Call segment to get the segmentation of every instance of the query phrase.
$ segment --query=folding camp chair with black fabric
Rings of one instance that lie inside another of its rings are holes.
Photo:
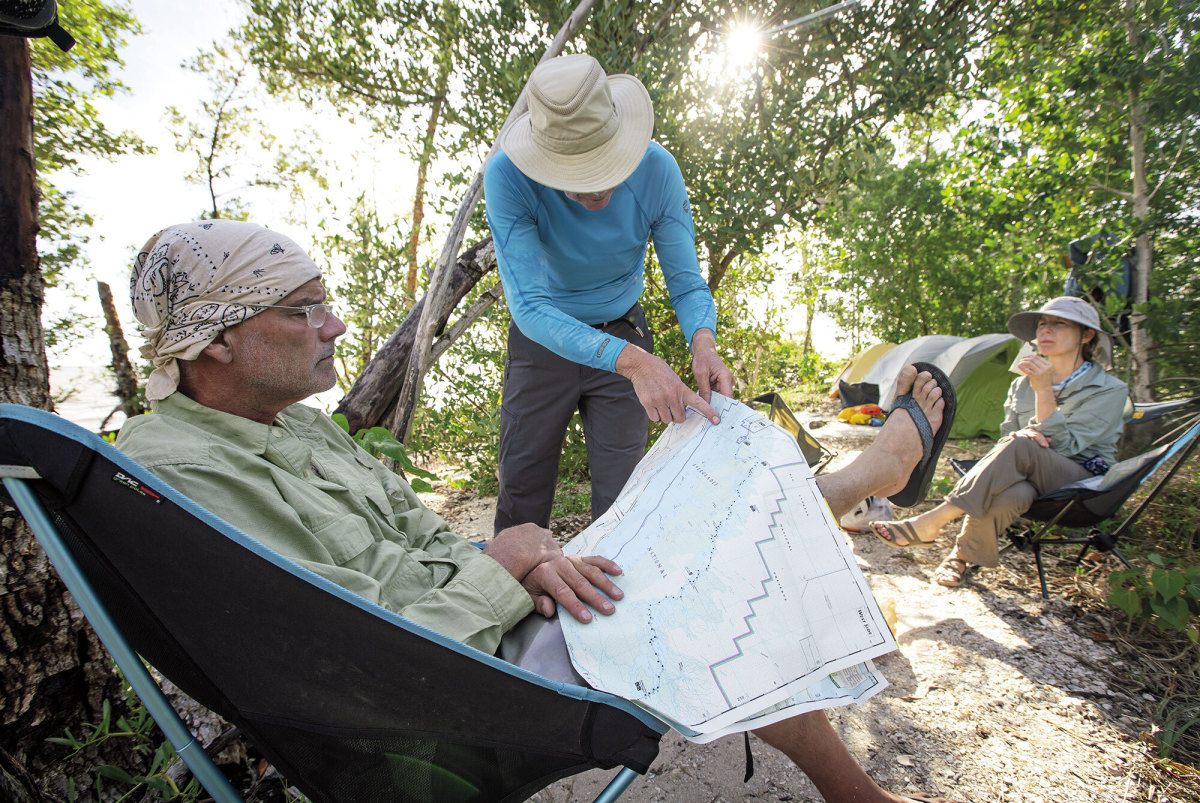
[[[768,418],[795,436],[805,460],[815,475],[837,454],[824,446],[801,425],[780,394],[770,392],[750,400],[750,403],[762,403],[770,406]]]
[[[524,799],[553,781],[593,767],[625,767],[597,800],[614,800],[654,760],[665,725],[628,701],[582,687],[548,681],[413,623],[340,588],[259,544],[173,489],[96,436],[52,414],[19,405],[0,405],[0,470],[4,486],[136,692],[203,785],[219,801],[238,800],[237,794],[184,726],[136,656],[140,655],[187,693],[237,726],[287,779],[313,801],[503,801]]]
[[[1107,473],[1067,485],[1038,497],[1023,516],[1024,524],[1014,525],[1006,533],[1013,548],[1031,550],[1035,557],[1043,599],[1049,597],[1042,555],[1043,547],[1081,546],[1080,551],[1072,562],[1077,566],[1090,549],[1111,553],[1128,566],[1132,566],[1117,548],[1117,543],[1200,444],[1200,414],[1192,414],[1162,438],[1156,447],[1117,463]],[[1200,397],[1190,399],[1135,406],[1134,415],[1126,425],[1127,437],[1130,429],[1170,415],[1184,415],[1200,407]],[[1114,517],[1141,485],[1172,459],[1174,463],[1133,511],[1113,530],[1103,527],[1104,522]],[[1085,535],[1072,537],[1053,534],[1057,527],[1088,528]],[[961,475],[966,473],[977,461],[951,460],[952,467]]]

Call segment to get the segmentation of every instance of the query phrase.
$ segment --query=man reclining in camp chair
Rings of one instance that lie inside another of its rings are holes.
[[[409,486],[359,447],[328,417],[297,402],[334,385],[334,343],[347,329],[328,304],[319,269],[293,241],[250,223],[216,220],[171,226],[152,237],[137,256],[131,283],[132,302],[147,341],[142,353],[155,363],[146,391],[154,414],[129,420],[116,445],[170,484],[270,548],[342,586],[408,618],[486,652],[505,654],[505,633],[534,613],[553,618],[557,605],[584,623],[596,612],[614,616],[622,593],[612,580],[621,568],[603,557],[565,557],[547,530],[529,523],[503,530],[481,550],[449,531],[447,524],[421,504]],[[942,421],[941,390],[931,378],[910,368],[901,377],[899,391],[912,393],[918,411],[892,416],[872,446],[848,468],[817,479],[836,516],[867,495],[890,495],[905,486],[922,453],[921,439],[910,415],[923,415],[936,432]],[[820,710],[766,726],[755,733],[790,757],[831,801],[903,801],[877,787],[858,765]],[[562,636],[546,645],[567,662]]]

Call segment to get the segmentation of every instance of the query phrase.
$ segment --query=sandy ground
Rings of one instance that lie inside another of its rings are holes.
[[[1103,624],[1059,596],[1044,602],[1038,592],[1033,558],[1021,553],[1005,552],[1000,568],[978,572],[963,589],[946,589],[931,583],[932,572],[950,547],[948,536],[934,550],[897,551],[864,534],[851,536],[854,551],[884,611],[894,606],[899,650],[876,660],[891,686],[866,704],[832,711],[831,720],[858,760],[881,786],[898,793],[927,791],[962,801],[1022,801],[1052,803],[1177,800],[1162,788],[1145,733],[1152,729],[1144,715],[1153,702],[1135,692],[1114,649],[1104,639]],[[621,800],[637,803],[656,801],[817,801],[822,799],[805,776],[781,755],[752,736],[755,775],[746,783],[743,737],[729,737],[707,745],[695,745],[669,732],[648,775],[637,780]],[[425,498],[466,537],[489,536],[495,499],[478,499],[444,486]],[[829,470],[868,443],[875,430],[842,424],[812,412],[797,416],[821,441],[842,453]],[[544,803],[592,799],[616,771],[594,771],[555,784],[533,798]],[[942,458],[986,451],[987,442],[948,445]],[[1072,582],[1073,569],[1052,563],[1053,586]]]

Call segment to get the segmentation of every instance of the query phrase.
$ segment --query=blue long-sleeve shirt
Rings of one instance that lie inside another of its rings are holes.
[[[700,327],[716,331],[715,304],[699,269],[695,247],[694,226],[683,177],[672,155],[653,141],[635,172],[615,190],[607,207],[593,211],[522,174],[503,151],[497,152],[488,165],[484,181],[487,218],[494,238],[499,272],[513,320],[524,335],[572,361],[613,372],[624,341],[589,326],[619,318],[635,304],[644,291],[644,267],[647,242],[652,238],[670,297],[688,344]]]

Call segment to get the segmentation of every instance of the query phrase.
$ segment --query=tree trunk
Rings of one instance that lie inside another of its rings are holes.
[[[806,300],[806,318],[804,339],[801,354],[806,357],[812,350],[812,328],[815,315],[816,299],[811,297]],[[801,267],[801,275],[810,281],[809,253],[806,245],[802,242],[800,247]]]
[[[117,394],[121,402],[121,408],[128,419],[146,412],[138,399],[138,384],[135,371],[128,358],[129,347],[124,337],[120,321],[113,299],[110,287],[107,283],[98,281],[97,286],[106,322],[105,331],[108,336],[112,358],[111,364],[117,383]]]
[[[1140,94],[1139,79],[1135,76],[1131,81],[1129,92],[1130,108],[1130,136],[1132,179],[1132,201],[1135,232],[1135,262],[1133,282],[1133,313],[1131,317],[1131,354],[1133,365],[1133,383],[1130,389],[1136,402],[1149,402],[1154,400],[1154,366],[1151,359],[1154,346],[1152,336],[1146,328],[1146,305],[1149,299],[1151,274],[1153,262],[1153,244],[1147,226],[1150,215],[1150,193],[1146,170],[1145,135],[1146,105]],[[1138,54],[1139,40],[1135,0],[1126,0],[1124,8],[1127,40],[1131,53]]]
[[[422,313],[415,324],[416,330],[404,370],[395,413],[388,418],[390,430],[401,440],[407,442],[416,406],[421,396],[424,378],[433,360],[433,340],[444,324],[438,324],[440,312],[452,290],[454,266],[472,213],[482,193],[483,175],[488,161],[498,148],[498,140],[491,147],[457,211],[430,280],[427,297],[431,299],[430,308]],[[566,42],[581,26],[597,0],[581,0],[538,61],[543,62],[561,53]],[[505,122],[505,127],[526,109],[526,89],[523,88]],[[453,307],[452,303],[446,310],[446,315]]]
[[[711,293],[716,294],[716,291],[728,270],[732,262],[737,255],[737,251],[731,250],[719,258],[710,248],[709,253],[709,268],[707,284]]]
[[[32,141],[32,96],[28,47],[23,39],[5,37],[0,40],[0,232],[4,233],[0,240],[0,401],[24,404],[50,410],[48,370],[40,318],[44,285],[39,270],[36,251],[37,213]]]
[[[435,138],[448,87],[448,81],[452,64],[452,57],[444,50],[440,59],[435,96],[423,141],[422,153],[419,161],[412,213],[412,226],[408,245],[407,254],[409,264],[406,279],[406,288],[411,299],[415,299],[418,282],[418,249],[424,214],[424,196],[428,170],[435,154]]]
[[[423,309],[432,294],[432,291],[416,303],[396,331],[379,350],[351,389],[339,404],[335,412],[346,416],[352,433],[366,427],[381,425],[393,419],[404,378],[404,369],[409,363]],[[484,276],[496,267],[495,254],[490,237],[471,246],[459,256],[452,267],[446,290],[441,296],[440,308],[432,311],[437,333],[442,334],[451,313],[458,304]]]
[[[37,790],[13,791],[25,777],[42,778],[48,765],[66,751],[48,748],[45,738],[86,721],[96,721],[104,698],[119,699],[120,690],[109,661],[95,635],[72,602],[25,523],[12,509],[0,504],[0,665],[0,681],[4,690],[0,713],[0,755],[4,784],[15,798],[40,799]],[[36,255],[37,212],[32,137],[32,102],[29,51],[25,39],[0,36],[0,233],[0,395],[0,401],[51,409],[47,364],[40,318],[44,287]]]

